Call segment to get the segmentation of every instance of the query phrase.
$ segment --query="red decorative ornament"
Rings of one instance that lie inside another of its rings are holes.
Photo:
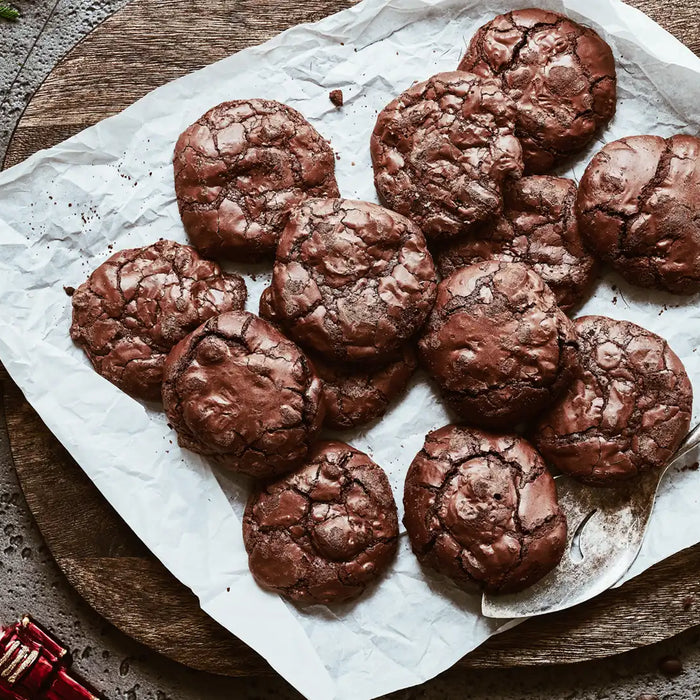
[[[67,672],[72,661],[69,651],[35,623],[28,617],[24,617],[21,621],[3,630],[0,636],[0,700],[98,700],[97,696]]]

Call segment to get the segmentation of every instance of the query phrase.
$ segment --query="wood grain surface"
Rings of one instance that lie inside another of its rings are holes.
[[[196,598],[163,567],[125,524],[39,418],[2,369],[3,404],[13,457],[26,500],[56,561],[74,587],[105,618],[130,636],[167,656],[199,670],[228,675],[246,675],[270,672],[267,662],[199,610]],[[315,20],[352,4],[334,0],[202,0],[194,4],[166,0],[134,0],[82,41],[54,70],[31,101],[17,127],[6,156],[5,167],[16,164],[40,148],[46,148],[115,113],[158,86],[252,44],[260,43],[291,25]],[[499,667],[574,662],[611,655],[656,642],[700,623],[700,549],[697,545],[661,563],[626,585],[572,610],[532,620],[491,640],[458,663],[464,667]],[[637,0],[631,4],[641,8],[698,53],[700,49],[700,27],[697,22],[698,2]]]

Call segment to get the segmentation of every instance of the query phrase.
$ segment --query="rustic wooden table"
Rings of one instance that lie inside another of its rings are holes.
[[[166,571],[117,515],[40,420],[5,373],[3,377],[5,408],[13,456],[27,501],[56,560],[72,584],[99,613],[139,641],[193,668],[229,675],[258,674],[270,669],[260,657],[201,612],[193,595]],[[135,0],[114,15],[69,53],[34,95],[16,129],[7,153],[5,167],[15,164],[40,148],[49,147],[99,120],[117,112],[157,86],[248,46],[264,41],[290,25],[314,20],[352,4],[336,0],[293,0],[284,4],[276,0],[202,0],[196,4],[161,0]],[[700,613],[683,607],[683,599],[700,592],[697,573],[700,567],[700,546],[678,554],[624,586],[576,609],[531,621],[493,639],[459,663],[471,667],[514,666],[570,662],[607,656],[663,639],[700,623]],[[699,53],[700,35],[696,6],[676,0],[638,0],[634,3]]]

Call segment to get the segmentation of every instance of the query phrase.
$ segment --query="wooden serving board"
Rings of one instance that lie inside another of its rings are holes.
[[[6,422],[16,469],[29,506],[56,561],[70,582],[92,607],[122,631],[164,655],[196,669],[233,676],[270,672],[266,661],[200,611],[196,598],[163,567],[124,523],[38,417],[6,373],[0,368]],[[5,168],[18,163],[40,148],[47,148],[124,108],[155,87],[268,38],[294,24],[316,20],[352,4],[338,0],[200,0],[196,3],[168,0],[133,0],[82,41],[54,70],[34,96],[17,127],[7,153]],[[577,608],[530,621],[491,640],[458,663],[463,667],[499,667],[574,662],[611,655],[662,640],[700,623],[700,546],[695,546],[659,564],[627,584]],[[699,1],[637,0],[633,2],[698,52],[700,48]]]

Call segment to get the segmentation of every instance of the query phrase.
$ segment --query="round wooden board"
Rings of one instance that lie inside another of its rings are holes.
[[[14,462],[28,504],[60,568],[84,599],[119,629],[166,656],[198,670],[227,675],[252,675],[271,671],[266,661],[200,611],[195,596],[174,578],[134,535],[41,421],[3,369],[4,410]],[[5,167],[16,164],[40,148],[47,148],[124,108],[155,87],[248,46],[262,42],[291,25],[314,20],[352,4],[337,0],[202,0],[194,4],[171,0],[133,0],[82,41],[55,69],[33,97],[17,127],[6,156]],[[626,585],[577,608],[530,621],[491,640],[458,663],[463,667],[499,667],[574,662],[607,656],[656,642],[700,623],[700,609],[682,605],[692,595],[700,602],[700,545],[660,563]],[[696,21],[698,4],[681,0],[639,0],[635,3],[697,52],[700,48],[700,29]]]

